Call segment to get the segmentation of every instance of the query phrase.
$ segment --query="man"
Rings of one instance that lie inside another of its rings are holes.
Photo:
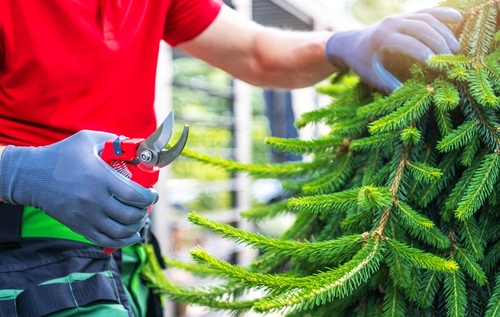
[[[156,202],[158,195],[154,190],[141,187],[120,175],[98,157],[103,142],[120,136],[145,137],[155,129],[153,107],[154,85],[158,47],[161,39],[251,84],[271,88],[294,88],[312,85],[340,69],[351,68],[366,82],[388,94],[402,84],[384,68],[384,52],[406,54],[423,63],[433,54],[449,54],[459,51],[459,43],[445,24],[459,22],[462,18],[456,10],[443,8],[393,16],[360,30],[331,34],[327,32],[299,33],[269,29],[243,19],[218,0],[174,0],[142,1],[134,0],[12,1],[2,0],[0,16],[0,155],[0,192],[2,221],[0,227],[0,316],[152,316],[152,310],[147,311],[148,293],[138,284],[136,262],[143,259],[139,232],[146,222],[147,208]],[[104,254],[101,247],[126,248],[112,256]]]

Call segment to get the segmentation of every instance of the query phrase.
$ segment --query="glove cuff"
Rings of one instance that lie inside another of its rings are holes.
[[[5,147],[0,158],[0,199],[4,202],[14,204],[12,197],[12,182],[13,178],[8,171],[12,169],[9,168],[9,163],[10,159],[9,158],[8,152],[15,147],[10,145]]]
[[[340,39],[342,38],[342,32],[336,32],[329,38],[325,46],[325,55],[328,60],[332,65],[340,70],[344,70],[350,68],[344,61],[340,54],[342,47]]]
[[[36,184],[46,184],[50,183],[50,175],[45,175],[39,171],[36,167],[40,165],[40,158],[36,153],[38,148],[32,147],[24,147],[8,146],[4,148],[0,161],[0,199],[5,202],[13,204],[31,205],[35,206],[34,201],[34,196],[44,196],[43,186],[36,186]]]

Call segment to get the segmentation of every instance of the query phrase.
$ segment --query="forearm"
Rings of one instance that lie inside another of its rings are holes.
[[[191,55],[222,69],[234,76],[251,84],[263,87],[289,89],[310,86],[325,78],[337,70],[326,59],[324,51],[325,45],[331,34],[327,32],[298,32],[278,30],[261,26],[249,20],[242,19],[237,13],[227,7],[223,7],[218,17],[205,31],[193,40],[180,44],[179,48]]]
[[[255,60],[244,68],[239,67],[241,73],[236,76],[252,84],[264,87],[275,88],[284,88],[289,89],[305,87],[313,85],[322,80],[337,70],[328,61],[325,56],[324,50],[325,44],[332,34],[328,32],[295,32],[270,29],[266,29],[256,35],[253,55]]]

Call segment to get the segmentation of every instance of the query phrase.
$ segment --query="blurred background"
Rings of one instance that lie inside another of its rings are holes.
[[[290,91],[278,90],[263,90],[234,79],[226,73],[191,57],[176,49],[171,49],[166,43],[161,43],[158,69],[155,106],[160,123],[170,111],[174,111],[176,126],[173,140],[177,139],[185,124],[190,124],[190,132],[187,148],[203,153],[246,162],[281,162],[308,159],[302,157],[273,152],[263,144],[267,136],[308,139],[314,138],[322,133],[322,126],[317,126],[297,131],[294,127],[294,120],[302,114],[328,104],[329,98],[317,94],[314,87]],[[267,235],[279,237],[294,220],[292,216],[286,216],[260,223],[248,223],[239,218],[239,213],[258,205],[281,199],[281,183],[276,179],[250,179],[244,175],[237,175],[181,157],[167,168],[163,169],[157,187],[161,197],[153,213],[153,230],[160,243],[163,254],[189,262],[189,250],[197,245],[224,260],[245,266],[257,256],[256,252],[223,239],[219,236],[191,225],[187,220],[187,213],[195,211],[215,220]],[[404,11],[414,11],[436,5],[438,0],[275,0],[223,0],[226,4],[247,17],[263,25],[300,31],[323,30],[335,31],[351,29],[375,22],[387,15]],[[200,307],[187,307],[179,303],[166,302],[165,317],[207,317],[226,316],[221,313],[209,312]],[[197,279],[186,273],[167,268],[165,272],[176,284],[187,286],[218,282]],[[247,317],[259,315],[248,313]]]

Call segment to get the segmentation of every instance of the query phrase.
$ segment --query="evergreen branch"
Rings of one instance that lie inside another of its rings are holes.
[[[295,125],[298,129],[299,129],[303,128],[309,124],[318,123],[331,116],[335,114],[335,107],[333,106],[329,106],[327,107],[323,107],[319,109],[312,111],[304,113],[296,120]]]
[[[272,274],[251,272],[238,265],[232,265],[209,254],[202,248],[198,247],[190,251],[191,256],[198,262],[211,268],[218,271],[218,275],[221,277],[232,280],[244,281],[249,286],[264,289],[273,289],[279,291],[301,289],[307,286],[310,277],[303,277],[287,276],[283,274]]]
[[[377,135],[369,136],[359,139],[351,141],[349,148],[355,151],[360,151],[371,150],[380,147],[385,147],[391,144],[394,140],[398,138],[400,134],[399,132],[391,132],[389,133],[379,134]]]
[[[454,210],[458,205],[460,201],[464,196],[464,193],[472,180],[474,176],[476,171],[479,167],[484,158],[485,153],[481,153],[472,165],[465,170],[460,178],[458,182],[453,189],[445,203],[445,210],[450,211]]]
[[[309,288],[301,289],[295,292],[286,292],[274,297],[260,300],[255,306],[255,310],[259,312],[266,312],[287,307],[295,307],[301,310],[311,308],[319,304],[331,302],[334,298],[343,298],[349,295],[360,285],[368,280],[373,273],[378,269],[381,259],[381,254],[383,247],[378,236],[369,239],[361,250],[348,262],[336,269],[315,275],[310,280]]]
[[[419,195],[417,202],[418,206],[425,207],[443,190],[443,188],[447,187],[451,179],[455,176],[456,168],[456,160],[460,153],[459,151],[455,151],[447,154],[445,156],[441,161],[438,167],[442,172],[443,176],[439,179],[427,185]]]
[[[369,129],[370,133],[374,134],[378,134],[392,131],[404,128],[406,126],[411,122],[419,118],[428,110],[431,100],[432,95],[434,91],[432,87],[427,86],[427,87],[421,89],[402,106],[392,113],[371,123]]]
[[[279,250],[275,252],[281,256],[281,254],[290,254],[292,260],[297,262],[298,261],[307,265],[334,267],[344,263],[347,260],[351,258],[362,248],[364,241],[363,235],[357,234],[352,235],[346,235],[334,240],[319,241],[312,243],[303,243],[303,245],[293,250],[289,249]]]
[[[393,252],[394,250],[389,247],[388,249],[388,253],[385,259],[385,263],[386,263],[389,270],[389,275],[394,283],[394,285],[403,288],[408,288],[411,284],[411,271],[410,273],[411,266],[409,262],[402,256],[397,252]]]
[[[382,186],[386,184],[392,173],[392,166],[389,164],[383,164],[385,165],[381,168],[375,171],[370,183],[378,186]]]
[[[460,163],[464,166],[470,166],[475,158],[480,146],[480,138],[479,134],[475,134],[469,143],[465,145],[462,156],[460,160]]]
[[[474,58],[470,52],[469,46],[471,46],[470,42],[472,42],[471,38],[475,35],[475,22],[473,18],[469,18],[467,19],[463,19],[459,26],[461,30],[457,38],[461,45],[461,50],[463,55],[469,56],[473,59]],[[465,15],[468,16],[476,15],[476,8],[471,8],[473,9],[468,10]],[[466,44],[466,48],[462,47]]]
[[[496,34],[496,29],[498,14],[498,1],[490,1],[485,4],[485,8],[483,10],[485,16],[482,22],[482,28],[483,32],[479,33],[481,37],[479,41],[478,49],[478,55],[477,59],[481,58],[488,53],[491,47],[491,44]]]
[[[483,270],[480,266],[472,257],[467,251],[455,245],[454,244],[456,259],[460,265],[462,269],[466,271],[473,280],[477,283],[482,286],[487,282],[486,276]]]
[[[196,225],[220,234],[225,238],[229,238],[237,242],[267,251],[275,251],[277,250],[286,251],[282,254],[286,255],[287,250],[293,254],[293,250],[302,249],[305,245],[299,242],[283,240],[270,237],[266,237],[258,233],[253,233],[242,229],[236,228],[230,225],[223,223],[218,223],[200,215],[195,212],[191,212],[188,216],[189,221]]]
[[[344,99],[334,99],[331,104],[331,114],[323,119],[322,122],[327,125],[331,125],[339,121],[352,119],[355,115],[356,111],[356,107],[354,106],[354,102],[346,103]]]
[[[498,60],[500,56],[499,52],[495,52],[495,53],[489,55],[485,57],[483,61],[482,66],[486,68],[491,76],[493,77],[493,82],[496,83],[500,82],[500,66],[498,62]]]
[[[493,272],[498,270],[498,263],[500,259],[500,241],[496,241],[492,246],[488,247],[485,257],[482,262],[482,267],[483,267],[486,274],[489,275]]]
[[[206,277],[212,275],[216,275],[217,271],[214,270],[205,266],[194,263],[190,263],[178,260],[172,258],[167,256],[163,256],[163,259],[167,267],[171,268],[173,267],[185,270],[186,271],[192,272],[194,275],[202,277]]]
[[[500,101],[498,97],[496,97],[494,90],[490,83],[487,70],[481,67],[474,67],[474,69],[468,72],[467,79],[470,88],[470,92],[474,99],[480,104],[487,107],[491,107],[495,109],[500,109]]]
[[[487,54],[495,33],[497,12],[496,4],[494,1],[490,1],[482,4],[481,8],[477,8],[473,11],[475,15],[474,19],[468,19],[459,39],[461,43],[461,51],[466,54],[474,58],[476,63],[477,62],[481,61],[482,57]]]
[[[485,310],[485,306],[487,302],[487,298],[485,297],[485,293],[484,288],[480,286],[471,279],[466,277],[467,303],[467,313],[470,316],[484,316]]]
[[[500,149],[500,137],[498,131],[496,127],[498,125],[495,119],[496,115],[491,116],[491,111],[492,109],[484,108],[474,100],[469,91],[461,85],[462,90],[464,93],[466,101],[470,103],[469,106],[463,105],[463,110],[466,116],[469,121],[474,121],[479,120],[481,127],[480,131],[483,141],[494,150]]]
[[[470,68],[475,61],[472,57],[465,55],[456,54],[454,55],[444,54],[432,55],[428,60],[429,67],[443,71],[444,70],[449,70],[457,67],[458,66],[466,68]]]
[[[419,81],[425,81],[431,76],[432,76],[429,71],[428,65],[424,65],[420,63],[414,63],[410,66],[409,70],[412,79],[415,79]]]
[[[395,284],[388,286],[384,295],[384,303],[383,308],[384,306],[382,317],[405,317],[406,304],[405,303],[404,297],[400,292]]]
[[[278,253],[272,252],[264,252],[264,253],[252,261],[248,269],[253,272],[270,273],[277,273],[291,260],[287,257],[280,257]]]
[[[396,211],[397,215],[403,219],[397,223],[407,230],[410,235],[439,249],[446,249],[450,244],[450,240],[435,226],[433,222],[418,213],[405,203],[397,202],[396,207],[397,205]]]
[[[422,278],[425,272],[434,272],[436,271],[424,270],[412,266],[410,274],[411,274],[411,278],[409,287],[406,290],[405,295],[409,302],[415,303],[418,299],[420,296],[420,289],[422,281]]]
[[[245,301],[233,301],[234,298],[228,298],[226,295],[229,290],[225,287],[213,287],[194,289],[187,289],[174,284],[162,273],[161,268],[156,259],[152,245],[146,245],[147,260],[145,265],[141,266],[141,277],[145,280],[147,285],[157,294],[165,295],[174,301],[181,302],[209,307],[215,310],[228,310],[237,313],[246,312],[254,306],[255,300]]]
[[[391,176],[393,176],[392,184],[390,186],[390,191],[394,197],[397,197],[399,190],[399,188],[403,178],[403,172],[408,158],[408,154],[410,147],[404,146],[399,157],[399,161],[396,168],[394,172]],[[393,204],[386,209],[382,215],[378,226],[375,232],[382,236],[392,211]],[[389,164],[385,165],[389,167]],[[396,157],[394,161],[396,161]]]
[[[460,148],[469,143],[474,136],[477,132],[477,127],[479,124],[479,122],[466,121],[456,129],[446,136],[440,141],[438,142],[437,149],[443,152],[449,152]]]
[[[396,210],[398,215],[400,215],[408,225],[424,230],[429,229],[434,227],[434,223],[430,220],[424,216],[413,210],[411,206],[401,201],[396,201],[395,204],[397,206]]]
[[[466,309],[467,303],[465,283],[465,277],[461,270],[459,270],[451,273],[445,274],[444,283],[445,303],[447,315],[449,317],[462,317],[466,316]]]
[[[322,224],[322,228],[318,230],[314,237],[315,241],[323,241],[335,239],[344,235],[345,231],[341,230],[342,229],[341,225],[341,221],[345,218],[346,213],[334,213],[336,214],[321,215],[317,218],[321,218],[320,223]],[[353,231],[356,232],[364,232],[368,231],[368,227],[365,231]]]
[[[403,177],[406,165],[408,161],[408,157],[411,149],[411,147],[407,146],[403,146],[401,150],[398,150],[399,154],[394,157],[393,161],[394,167],[390,177],[391,179],[389,188],[392,194],[396,197],[399,193],[401,185],[403,181]],[[393,164],[387,164],[387,166],[391,166]]]
[[[297,240],[304,239],[310,231],[314,223],[317,219],[317,215],[306,212],[300,212],[297,217],[293,225],[283,234],[282,239],[287,240]]]
[[[322,138],[310,141],[308,141],[297,139],[286,139],[274,137],[268,137],[265,141],[266,144],[271,145],[275,149],[279,151],[288,153],[297,154],[308,154],[320,152],[330,152],[336,148],[344,145],[346,141],[342,138],[336,137],[332,137]]]
[[[333,78],[336,80],[336,84],[322,85],[316,87],[317,92],[333,97],[340,97],[344,93],[352,91],[355,86],[359,84],[360,80],[358,76],[351,74],[346,74],[338,78]]]
[[[444,259],[423,251],[421,250],[409,247],[402,243],[394,239],[387,239],[386,242],[388,249],[388,251],[397,254],[401,256],[412,264],[420,268],[425,269],[448,273],[450,272],[454,272],[458,270],[458,264],[454,261]]]
[[[296,198],[292,198],[289,200],[288,207],[294,210],[299,210],[308,211],[316,213],[323,213],[344,212],[348,210],[356,208],[358,201],[359,188],[348,190],[332,194],[324,195],[308,196]]]
[[[446,72],[446,75],[448,79],[457,81],[458,82],[465,82],[467,79],[468,73],[468,69],[459,65],[459,66],[454,67]]]
[[[335,165],[332,171],[314,181],[307,184],[303,186],[303,190],[306,195],[320,194],[324,194],[332,192],[340,188],[344,183],[348,177],[351,173],[353,168],[352,156],[353,152],[349,152],[338,156],[338,160]]]
[[[253,221],[258,221],[264,219],[270,219],[275,217],[281,214],[289,212],[289,209],[287,208],[288,200],[286,199],[271,204],[263,205],[265,206],[256,207],[250,210],[246,211],[240,213],[240,216],[248,220]]]
[[[498,240],[500,237],[500,223],[496,223],[496,218],[492,219],[491,219],[487,216],[483,215],[480,220],[481,220],[481,230],[480,237],[481,241],[485,241],[486,243]],[[490,222],[495,221],[494,225]]]
[[[360,212],[352,214],[345,218],[341,223],[341,228],[342,228],[346,230],[358,230],[361,228],[362,231],[368,230],[371,226],[373,222],[374,214],[374,213],[370,211],[366,211],[364,212]]]
[[[480,230],[475,219],[471,217],[463,221],[460,221],[460,235],[463,245],[467,251],[471,253],[471,254],[475,260],[482,260],[484,257],[484,253],[485,243],[480,234]]]
[[[361,133],[365,130],[368,124],[367,119],[355,117],[357,118],[345,119],[339,122],[335,122],[331,127],[331,134],[345,137],[352,138]]]
[[[410,99],[417,93],[420,93],[427,88],[423,84],[416,82],[412,82],[404,85],[400,88],[396,90],[390,95],[384,98],[379,99],[367,105],[360,107],[357,111],[357,116],[367,119],[374,117],[378,117],[382,115],[386,115],[398,109],[402,105]]]
[[[422,135],[418,129],[412,126],[407,126],[401,133],[401,138],[402,140],[404,145],[408,146],[412,145],[416,145],[420,142],[421,138]]]
[[[493,190],[499,174],[500,163],[499,154],[493,153],[485,156],[481,164],[474,174],[465,192],[465,196],[461,200],[455,213],[458,218],[463,220],[471,216],[479,209],[481,205]]]
[[[500,316],[500,274],[497,274],[495,278],[495,282],[491,297],[490,298],[487,305],[487,310],[485,316],[486,317],[496,317]]]
[[[364,186],[359,189],[358,196],[358,204],[362,210],[367,211],[374,211],[381,210],[387,208],[392,205],[393,201],[392,194],[387,187]]]
[[[281,237],[282,240],[305,240],[305,239],[318,219],[315,214],[312,215],[307,212],[302,212],[297,215],[296,220],[288,230]],[[266,252],[266,253],[253,261],[250,268],[253,271],[266,273],[273,272],[289,261],[287,257],[280,257],[277,252]]]
[[[185,148],[182,154],[184,156],[208,164],[233,172],[246,172],[254,176],[273,178],[278,178],[288,176],[295,176],[307,173],[307,171],[316,167],[317,162],[306,163],[298,162],[300,163],[293,162],[277,164],[244,164],[236,161],[224,159],[217,156],[211,156],[199,153]]]
[[[381,162],[382,160],[381,147],[377,147],[371,151],[365,165],[363,176],[362,185],[374,184],[373,183],[373,177],[380,168]]]
[[[434,85],[435,90],[435,94],[433,96],[433,101],[437,109],[443,112],[450,111],[454,109],[459,105],[460,99],[460,95],[458,90],[456,86],[452,83],[448,81],[442,80],[437,80]],[[435,57],[431,57],[431,61],[432,59]]]
[[[267,252],[268,251],[274,252],[274,256],[279,257],[293,257],[299,260],[318,264],[322,263],[326,265],[336,260],[339,254],[344,254],[351,249],[360,247],[364,240],[361,234],[345,236],[335,240],[330,240],[311,243],[286,240],[269,237],[265,237],[257,233],[253,233],[224,224],[215,222],[196,213],[193,212],[187,217],[192,223],[220,234],[224,237]]]
[[[453,127],[450,113],[437,108],[434,108],[434,113],[438,127],[440,131],[442,137],[445,137],[453,131]]]
[[[427,164],[418,162],[412,162],[408,161],[407,166],[415,179],[420,182],[432,183],[432,182],[440,179],[443,173],[437,168],[432,167]]]
[[[417,300],[417,305],[422,308],[429,308],[434,300],[442,280],[442,274],[436,271],[427,271],[421,284],[420,295]]]

